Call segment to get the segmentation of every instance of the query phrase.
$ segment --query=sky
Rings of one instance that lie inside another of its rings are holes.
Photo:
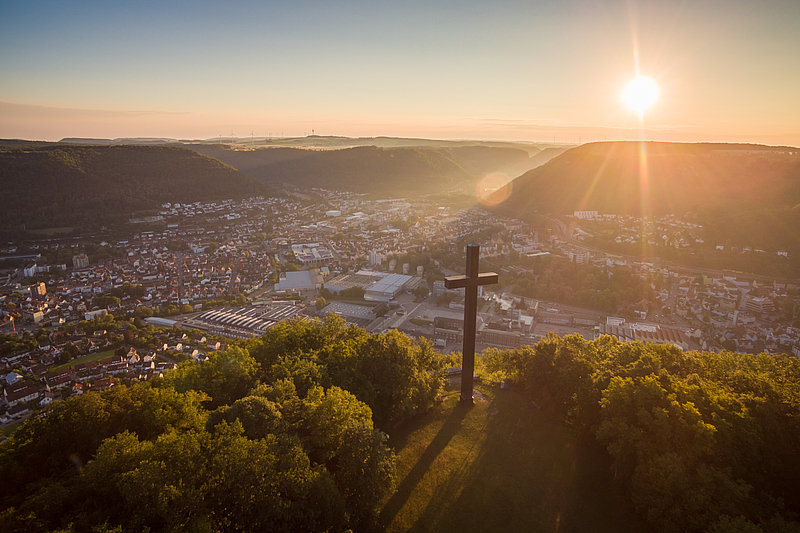
[[[357,137],[388,136],[571,143],[623,139],[743,142],[800,146],[800,0],[613,0],[373,1],[210,2],[78,1],[0,2],[0,138],[58,140],[65,137],[205,139],[219,137],[334,135]],[[640,116],[620,100],[624,86],[638,74],[650,76],[660,85],[661,98]]]

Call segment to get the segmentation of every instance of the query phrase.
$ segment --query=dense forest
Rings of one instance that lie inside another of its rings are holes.
[[[430,408],[443,390],[445,360],[426,343],[418,344],[396,331],[372,336],[334,316],[322,322],[300,321],[278,325],[261,338],[232,346],[201,364],[185,363],[158,380],[75,397],[52,405],[45,416],[28,420],[0,450],[0,531],[333,531],[374,529],[378,503],[393,487],[394,457],[381,430]]]
[[[694,532],[722,533],[727,532],[777,533],[800,531],[800,461],[800,359],[785,355],[683,352],[674,346],[619,342],[616,338],[605,336],[590,342],[577,335],[560,338],[552,335],[534,345],[506,351],[492,349],[485,351],[481,360],[484,369],[498,379],[508,379],[522,384],[526,393],[533,401],[574,428],[582,438],[604,447],[611,458],[609,474],[623,484],[637,511],[651,523],[652,530],[665,533]]]
[[[180,202],[213,201],[275,195],[273,190],[218,161],[184,148],[140,146],[92,146],[51,145],[42,147],[4,147],[0,149],[0,183],[4,191],[0,201],[0,230],[11,230],[78,226],[95,227],[126,222],[135,213],[156,214],[164,202]]]
[[[474,146],[433,148],[417,147],[384,148],[369,146],[332,150],[311,150],[292,148],[277,148],[250,150],[234,150],[222,145],[186,145],[198,152],[218,159],[238,169],[251,177],[271,186],[290,184],[303,188],[315,187],[364,193],[376,193],[397,195],[415,195],[439,192],[464,182],[474,183],[488,173],[499,171],[514,177],[540,164],[530,158],[527,151],[515,148]]]
[[[518,277],[509,279],[509,283],[514,284],[513,293],[521,296],[586,308],[594,309],[608,313],[618,313],[620,305],[635,304],[644,299],[653,299],[654,292],[647,281],[642,279],[628,269],[616,268],[609,275],[596,266],[589,264],[576,264],[558,257],[547,257],[537,266],[534,273],[523,273]]]
[[[510,184],[511,195],[497,208],[505,214],[526,217],[533,213],[563,215],[579,210],[595,210],[603,214],[646,216],[665,214],[692,215],[694,220],[705,226],[714,242],[761,248],[772,251],[783,249],[800,255],[800,237],[795,229],[800,226],[800,156],[797,149],[754,145],[612,142],[587,144],[570,150],[543,165],[524,174]]]
[[[0,530],[9,532],[218,531],[379,531],[378,507],[394,491],[395,457],[385,432],[437,405],[445,386],[445,369],[451,362],[424,342],[417,343],[397,331],[371,335],[335,316],[321,321],[295,321],[278,325],[261,338],[238,342],[203,363],[183,363],[174,371],[152,381],[87,394],[49,405],[45,416],[30,418],[0,449]],[[676,347],[622,342],[608,336],[590,342],[577,335],[560,338],[552,335],[535,345],[513,350],[487,350],[479,360],[479,371],[493,379],[504,379],[555,420],[561,420],[582,439],[608,451],[608,476],[625,486],[635,507],[659,532],[797,532],[800,507],[800,360],[786,356],[682,352]]]

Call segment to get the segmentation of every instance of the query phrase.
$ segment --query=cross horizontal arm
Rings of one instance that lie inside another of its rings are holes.
[[[499,277],[497,273],[491,272],[486,273],[480,273],[478,276],[478,285],[485,285],[494,284],[498,283]]]
[[[466,287],[470,280],[465,276],[451,276],[445,278],[445,288],[449,289],[453,289]]]
[[[469,278],[465,276],[451,276],[445,278],[445,288],[450,289],[463,288],[469,286],[473,286],[494,284],[498,283],[498,274],[491,272],[487,273],[480,273],[477,278]]]

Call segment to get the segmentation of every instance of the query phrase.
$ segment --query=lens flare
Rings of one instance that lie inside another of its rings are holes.
[[[511,192],[512,185],[509,176],[500,172],[496,172],[487,175],[479,181],[476,187],[476,197],[479,202],[484,205],[491,206],[498,205],[508,198]]]
[[[622,99],[626,106],[642,115],[643,111],[653,105],[658,99],[660,95],[660,90],[658,85],[652,78],[644,76],[639,76],[627,84],[623,91]]]

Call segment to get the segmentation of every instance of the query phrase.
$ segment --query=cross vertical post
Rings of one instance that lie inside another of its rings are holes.
[[[467,245],[466,262],[466,276],[453,276],[445,278],[445,287],[449,289],[465,288],[465,303],[463,337],[461,391],[461,404],[468,405],[473,405],[473,382],[476,336],[477,300],[478,286],[483,285],[494,284],[498,282],[498,275],[494,273],[479,273],[479,263],[480,245],[472,243]]]

